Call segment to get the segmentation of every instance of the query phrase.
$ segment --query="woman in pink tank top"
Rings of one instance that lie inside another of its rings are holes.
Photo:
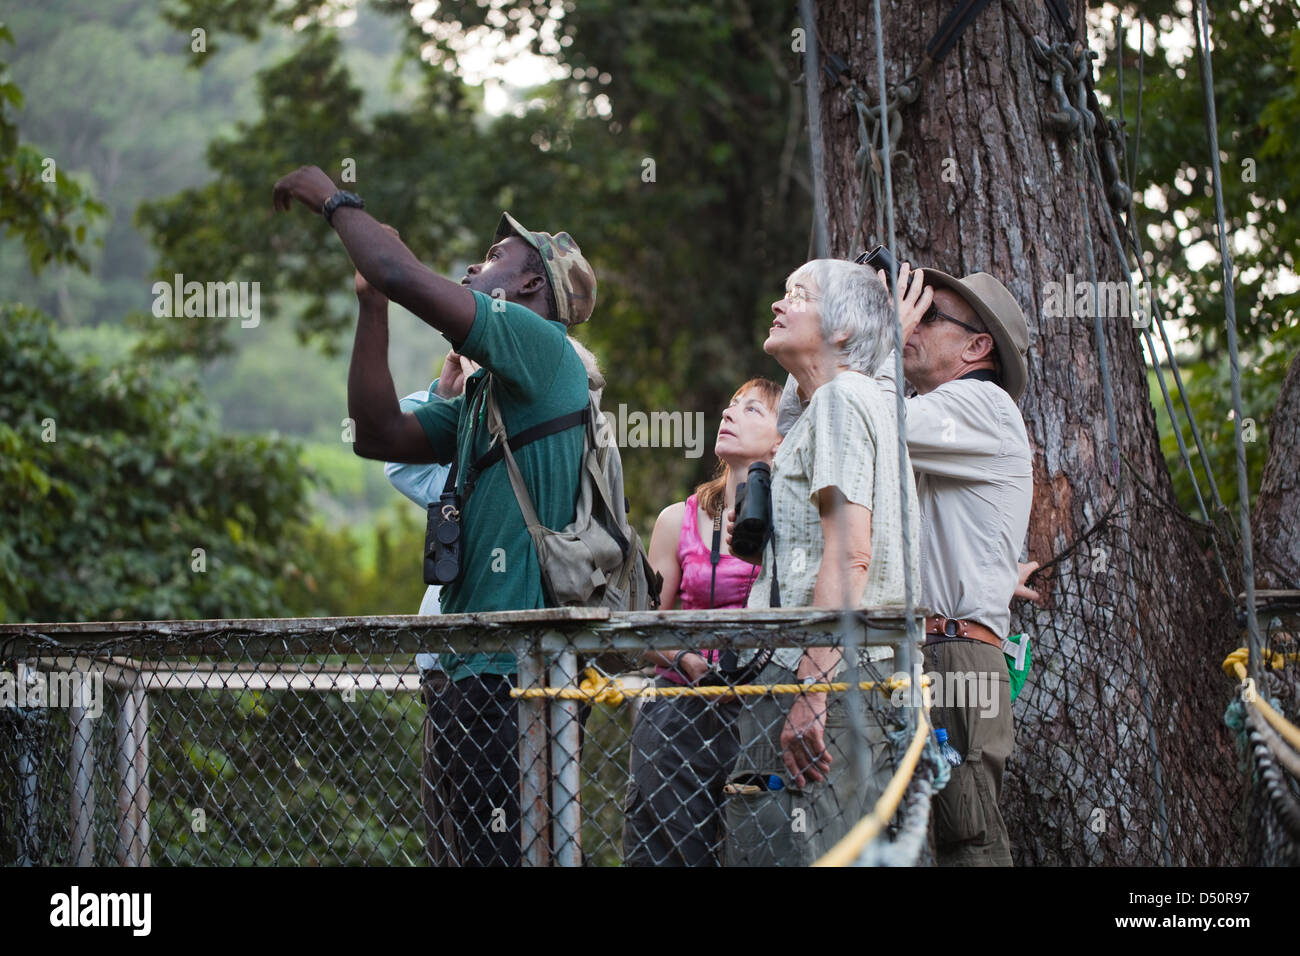
[[[629,791],[625,807],[624,862],[628,865],[718,865],[722,836],[722,788],[740,750],[734,724],[740,708],[739,702],[700,697],[652,698],[642,708],[632,732]],[[750,463],[763,460],[770,465],[781,439],[777,429],[777,413],[782,387],[762,377],[742,384],[723,413],[714,450],[719,460],[716,478],[699,486],[691,496],[664,509],[656,521],[649,548],[650,563],[663,577],[661,609],[745,608],[750,589],[760,569],[731,555],[720,519],[734,505],[736,486],[745,480]],[[646,653],[645,659],[656,666],[657,686],[686,685],[709,673],[718,652],[688,650]]]

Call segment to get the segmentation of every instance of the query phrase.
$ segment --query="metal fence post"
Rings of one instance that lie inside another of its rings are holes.
[[[906,728],[910,736],[915,733],[920,714],[924,705],[926,691],[923,686],[923,656],[919,649],[913,644],[909,622],[905,622],[901,637],[896,646],[899,650],[898,668],[909,676],[910,686],[907,694],[906,721]]]
[[[93,738],[93,719],[88,715],[83,693],[69,711],[71,736],[70,749],[70,861],[72,865],[84,867],[94,865],[94,834],[93,830],[94,800],[93,776],[95,761]],[[86,680],[86,675],[79,673],[79,684]]]
[[[551,807],[553,815],[553,844],[555,848],[555,865],[573,867],[582,866],[581,836],[580,767],[580,742],[579,701],[557,699],[551,703],[551,765],[553,772]],[[558,655],[551,675],[553,686],[566,686],[572,682],[576,685],[577,655],[573,650],[563,650]]]
[[[117,724],[117,762],[119,782],[118,797],[119,820],[117,853],[120,864],[126,866],[148,866],[150,837],[148,771],[148,743],[149,703],[143,676],[137,672],[129,685],[124,689]]]
[[[519,753],[522,862],[523,866],[547,866],[549,862],[549,811],[546,785],[548,773],[547,762],[546,699],[520,698],[518,703],[519,725]],[[522,645],[518,657],[518,687],[524,689],[544,686],[546,670],[539,642],[533,639]]]
[[[850,741],[843,749],[849,753],[852,764],[854,786],[859,794],[869,793],[873,762],[868,742],[867,723],[867,704],[864,693],[860,688],[863,673],[860,664],[863,627],[851,612],[845,611],[841,616],[839,627],[842,657],[846,665],[843,678],[849,685],[844,700],[849,721]]]
[[[41,863],[41,851],[39,843],[39,769],[41,758],[39,747],[43,740],[48,720],[47,709],[40,707],[16,707],[18,752],[17,769],[19,804],[17,809],[19,848],[17,866],[32,866]],[[17,671],[20,688],[27,685],[27,665],[19,661]]]

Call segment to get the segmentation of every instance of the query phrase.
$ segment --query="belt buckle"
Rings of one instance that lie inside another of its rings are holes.
[[[960,636],[959,631],[959,623],[956,619],[944,618],[943,633],[944,637],[954,638]]]

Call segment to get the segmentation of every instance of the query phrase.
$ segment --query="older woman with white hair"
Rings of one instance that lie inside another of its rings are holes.
[[[761,573],[750,592],[749,606],[844,608],[904,603],[904,561],[917,573],[915,490],[909,495],[912,554],[903,554],[900,473],[912,481],[910,464],[899,460],[896,407],[872,376],[892,348],[893,308],[889,292],[873,270],[844,260],[813,260],[788,277],[785,296],[772,305],[774,320],[763,346],[794,378],[807,408],[786,435],[773,461],[771,487],[772,535],[764,548]],[[825,852],[871,807],[891,773],[883,714],[868,713],[872,792],[860,793],[849,765],[843,695],[805,694],[750,698],[741,722],[742,756],[736,768],[728,814],[727,864],[807,864]],[[839,652],[829,648],[779,649],[759,680],[776,683],[817,682],[832,678],[842,664]],[[861,657],[864,664],[892,655],[890,648],[872,648]],[[907,295],[921,296],[921,283],[912,283]]]

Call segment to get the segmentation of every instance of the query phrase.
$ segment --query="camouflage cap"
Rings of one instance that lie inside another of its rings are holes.
[[[596,293],[596,280],[594,271],[571,236],[567,232],[552,233],[528,231],[507,212],[503,212],[495,237],[494,243],[512,235],[518,236],[539,252],[554,294],[558,320],[569,328],[589,319],[594,308]]]

